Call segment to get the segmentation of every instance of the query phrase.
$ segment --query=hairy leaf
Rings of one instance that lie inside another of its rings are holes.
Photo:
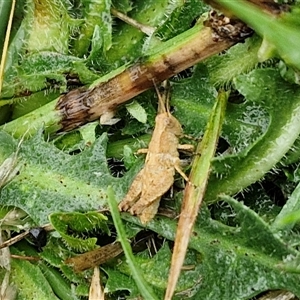
[[[109,234],[109,230],[106,223],[107,219],[104,215],[96,212],[92,212],[82,213],[74,212],[72,213],[54,213],[49,216],[50,221],[53,226],[57,232],[61,235],[63,239],[71,248],[82,251],[87,251],[95,249],[96,245],[97,239],[96,237],[92,238],[80,238],[80,234],[99,229],[102,229],[105,233]]]
[[[198,251],[202,261],[193,260],[198,269],[198,274],[201,278],[199,289],[194,299],[248,299],[264,291],[272,289],[284,289],[292,292],[299,296],[300,294],[299,283],[300,275],[284,269],[281,264],[287,259],[293,259],[298,253],[289,246],[271,231],[270,227],[253,211],[244,205],[229,197],[225,197],[224,200],[230,204],[237,214],[236,217],[236,226],[232,227],[225,225],[218,221],[211,219],[208,209],[204,207],[202,208],[190,240],[190,248]],[[176,222],[166,218],[159,217],[155,220],[148,223],[148,228],[155,231],[167,239],[174,240],[175,234]],[[139,223],[137,220],[130,216],[126,216],[126,220]]]
[[[96,141],[94,145],[77,155],[69,155],[58,149],[50,143],[45,142],[40,133],[31,139],[23,142],[20,149],[19,156],[20,174],[0,191],[0,204],[11,205],[21,208],[39,225],[45,224],[48,220],[48,216],[52,213],[60,211],[70,212],[75,211],[85,211],[98,210],[107,207],[107,203],[106,188],[109,184],[113,185],[117,197],[121,200],[126,191],[131,175],[126,175],[122,178],[116,178],[112,176],[108,168],[106,158],[106,148],[107,138],[105,134]]]
[[[282,79],[277,70],[273,69],[257,69],[248,74],[237,77],[235,84],[240,93],[244,95],[246,100],[245,106],[249,100],[252,111],[249,116],[249,123],[254,118],[265,127],[265,112],[269,113],[269,122],[264,134],[259,135],[255,142],[251,144],[238,154],[234,155],[226,155],[216,158],[213,164],[215,174],[210,178],[206,195],[206,201],[215,201],[219,193],[233,194],[240,191],[261,178],[274,167],[291,147],[300,133],[300,89],[298,85],[290,84]],[[243,130],[240,134],[244,134]]]

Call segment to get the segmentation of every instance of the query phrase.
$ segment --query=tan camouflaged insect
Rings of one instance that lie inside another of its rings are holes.
[[[179,144],[178,138],[183,135],[182,127],[178,120],[170,114],[166,104],[167,95],[163,98],[155,86],[159,99],[158,114],[155,120],[155,126],[151,140],[148,149],[142,149],[137,152],[142,153],[147,153],[144,167],[138,174],[134,180],[127,194],[119,205],[119,209],[123,211],[128,211],[132,214],[138,216],[143,224],[149,222],[155,215],[158,209],[161,196],[167,192],[174,183],[175,169],[187,180],[189,180],[180,168],[180,162],[178,150]]]

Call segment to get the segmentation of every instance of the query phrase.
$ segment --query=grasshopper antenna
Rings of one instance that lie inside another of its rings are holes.
[[[170,84],[168,80],[165,80],[162,84],[163,89],[164,87],[163,99],[165,107],[165,113],[166,111],[169,117],[170,117],[171,113],[170,115],[170,106],[169,102],[170,98]]]
[[[166,80],[160,85],[162,86],[164,90],[163,95],[159,90],[159,89],[154,81],[153,82],[158,98],[158,113],[168,113],[169,116],[169,107],[168,103],[169,89],[169,85],[167,80]]]

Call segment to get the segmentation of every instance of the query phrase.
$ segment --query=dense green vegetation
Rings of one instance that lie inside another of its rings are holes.
[[[173,189],[162,197],[160,214],[144,226],[138,218],[127,213],[119,213],[115,206],[126,194],[131,183],[144,163],[144,155],[136,155],[136,150],[148,146],[157,113],[157,97],[155,89],[149,89],[118,108],[114,117],[120,120],[112,125],[104,125],[95,120],[69,132],[59,132],[61,117],[55,108],[60,95],[82,86],[95,86],[139,63],[147,62],[165,51],[173,52],[179,42],[183,44],[197,32],[207,28],[202,24],[212,7],[200,0],[101,1],[95,0],[24,0],[17,1],[0,97],[0,244],[11,237],[32,228],[52,224],[45,246],[29,236],[0,252],[0,277],[3,289],[14,299],[87,299],[93,270],[77,272],[65,261],[71,257],[120,241],[124,249],[123,253],[101,264],[101,279],[106,299],[163,299],[167,284],[178,217],[180,213],[185,181],[176,173]],[[220,91],[227,91],[229,96],[215,157],[211,161],[207,189],[191,237],[182,272],[173,299],[254,299],[271,290],[289,291],[300,298],[300,226],[299,144],[300,124],[300,8],[298,0],[288,4],[281,16],[273,16],[242,1],[217,0],[220,4],[255,30],[252,36],[170,78],[170,102],[172,114],[182,123],[185,135],[180,142],[197,144],[214,121],[211,115]],[[1,1],[0,6],[0,48],[2,52],[12,1]],[[117,18],[111,7],[148,27],[149,35]],[[181,154],[187,162],[184,171],[188,174],[192,167],[190,154]],[[9,254],[38,258],[34,261],[11,258]]]

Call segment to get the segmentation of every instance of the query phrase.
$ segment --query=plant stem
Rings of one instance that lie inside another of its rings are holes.
[[[67,131],[84,124],[88,121],[92,121],[105,114],[113,113],[119,105],[126,102],[135,96],[152,87],[154,83],[161,82],[204,59],[225,49],[234,44],[233,40],[225,39],[215,42],[212,31],[209,27],[200,29],[196,27],[165,43],[157,52],[149,54],[143,61],[139,62],[107,80],[103,80],[92,88],[85,90],[75,90],[67,94],[60,99],[56,107],[60,112],[62,116],[62,130]]]
[[[110,209],[111,214],[117,231],[118,237],[124,251],[125,257],[134,279],[138,287],[141,294],[145,299],[154,300],[158,299],[150,287],[145,280],[139,268],[136,263],[130,244],[127,239],[126,234],[120,215],[117,205],[117,202],[115,197],[114,192],[110,185],[107,190],[108,201]]]
[[[8,123],[7,123],[0,127],[5,131],[13,135],[14,137],[19,138],[23,136],[29,136],[33,135],[42,128],[45,128],[46,133],[52,134],[60,129],[59,123],[60,119],[60,115],[55,109],[56,100],[45,105],[40,108],[29,113]]]
[[[197,148],[190,175],[190,181],[186,186],[182,207],[178,224],[172,258],[171,267],[165,299],[166,300],[170,300],[173,296],[184,260],[193,227],[201,204],[203,199],[211,167],[211,160],[214,156],[224,117],[227,101],[229,94],[225,92],[220,92],[218,99],[212,111],[210,119],[202,141],[199,144]]]
[[[35,131],[44,126],[47,132],[51,134],[59,130],[64,131],[69,131],[90,121],[92,121],[104,115],[113,113],[119,105],[126,102],[135,96],[152,87],[154,83],[162,82],[166,79],[199,62],[230,47],[246,37],[244,35],[233,39],[229,36],[228,38],[218,36],[215,30],[209,27],[204,27],[201,25],[193,28],[164,43],[154,51],[150,52],[138,62],[131,66],[123,66],[116,70],[102,77],[88,88],[80,88],[72,91],[64,95],[43,107],[5,125],[4,130],[18,137],[28,132],[32,134]]]
[[[13,20],[13,16],[15,8],[16,2],[17,1],[13,0],[11,6],[10,14],[7,26],[7,28],[4,43],[3,48],[1,61],[0,66],[0,94],[1,94],[3,82],[4,73],[4,69],[6,61],[7,54],[9,41],[11,30]]]
[[[111,142],[112,143],[108,143],[107,147],[107,151],[106,155],[110,158],[113,157],[117,159],[122,159],[124,156],[123,149],[125,145],[129,146],[132,150],[134,152],[135,152],[141,148],[146,148],[149,143],[151,139],[151,135],[149,134],[145,134],[136,138],[129,138]]]

